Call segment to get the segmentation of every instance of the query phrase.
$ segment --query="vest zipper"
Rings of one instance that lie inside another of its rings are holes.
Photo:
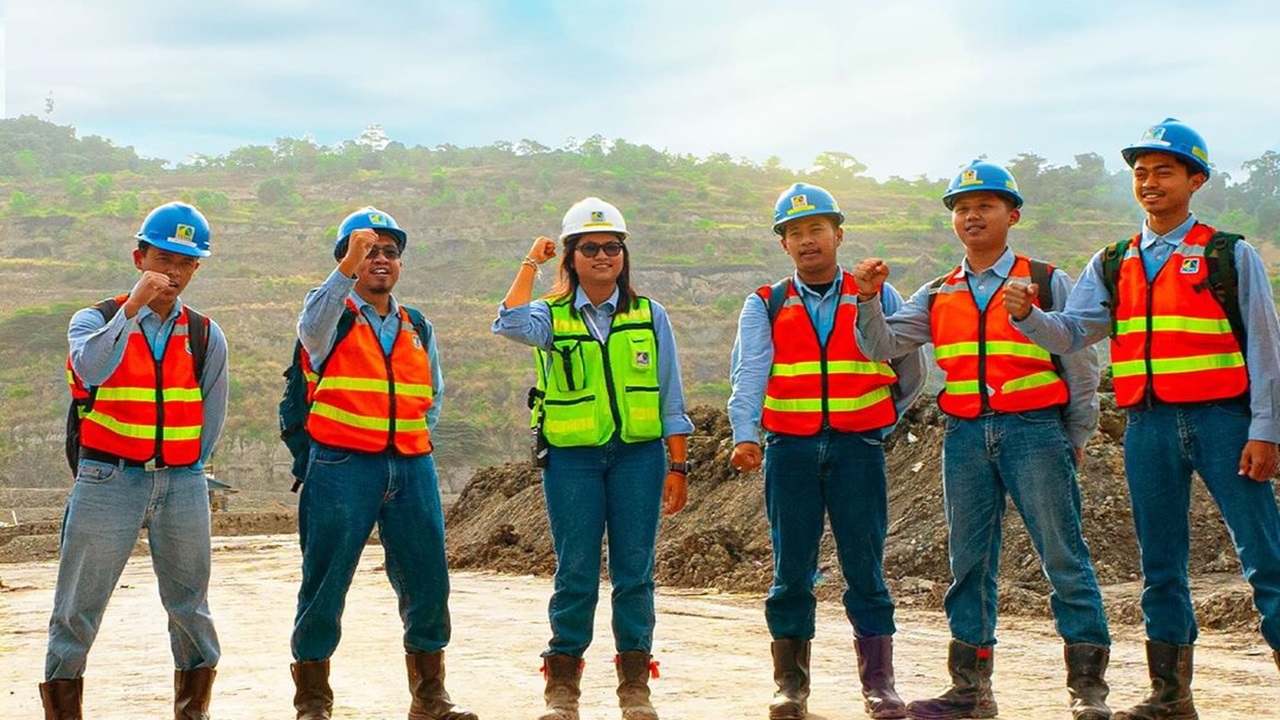
[[[163,463],[164,459],[162,453],[163,446],[162,444],[164,421],[163,380],[162,371],[163,357],[159,360],[154,359],[153,351],[154,374],[156,381],[156,431],[153,458]]]
[[[978,362],[977,381],[980,400],[980,415],[991,410],[989,404],[988,387],[985,381],[987,356],[986,349],[986,332],[987,312],[990,308],[997,295],[1004,286],[1004,280],[988,300],[985,308],[978,308],[976,298],[968,278],[966,275],[966,285],[969,291],[971,300],[979,311],[978,334]]]
[[[1153,340],[1153,303],[1155,282],[1168,264],[1168,258],[1165,263],[1157,272],[1154,278],[1147,280],[1145,317],[1146,321],[1146,331],[1144,335],[1144,361],[1145,371],[1144,396],[1147,408],[1151,406],[1157,399],[1154,390],[1154,376],[1151,355]],[[1139,247],[1139,262],[1143,273],[1142,277],[1146,280],[1145,267],[1141,247]]]
[[[395,383],[392,369],[391,356],[384,354],[384,362],[386,369],[388,382],[389,408],[389,430],[387,446],[387,450],[395,450],[396,418],[396,404]]]

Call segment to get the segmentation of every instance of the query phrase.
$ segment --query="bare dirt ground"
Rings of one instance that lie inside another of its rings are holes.
[[[224,647],[211,710],[221,720],[292,718],[289,640],[300,557],[294,536],[250,536],[216,539],[211,603]],[[771,688],[767,638],[759,594],[726,594],[711,590],[661,588],[655,650],[663,676],[653,683],[655,702],[664,718],[763,718]],[[455,698],[488,719],[536,717],[540,709],[539,657],[548,635],[544,606],[551,590],[545,578],[464,571],[454,573],[451,603],[454,634],[448,653],[448,685]],[[97,719],[164,717],[170,712],[172,668],[163,616],[148,558],[139,554],[130,561],[109,608],[86,675],[86,717]],[[380,546],[370,544],[348,597],[344,639],[332,663],[337,719],[364,720],[404,717],[407,697],[395,600],[382,572]],[[0,592],[0,718],[39,718],[40,710],[36,687],[41,678],[47,617],[52,600],[55,560],[3,564],[4,587]],[[1202,719],[1277,717],[1280,697],[1276,669],[1256,632],[1205,632],[1197,650],[1195,692]],[[1060,642],[1046,619],[1002,616],[994,682],[1003,719],[1066,718]],[[815,720],[862,717],[848,626],[838,605],[824,602],[819,607],[818,637],[815,643],[811,716]],[[901,609],[897,645],[898,688],[908,699],[929,696],[942,689],[947,632],[944,617],[936,611]],[[587,654],[583,718],[616,718],[606,590],[597,619],[596,643]],[[1118,625],[1111,673],[1113,705],[1124,706],[1140,699],[1147,685],[1139,627]]]

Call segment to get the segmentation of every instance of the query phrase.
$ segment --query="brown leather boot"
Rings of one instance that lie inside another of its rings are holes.
[[[777,690],[769,707],[769,720],[801,720],[807,716],[807,701],[810,691],[810,641],[781,639],[772,641],[771,648],[774,667],[774,680],[777,686]]]
[[[44,710],[44,720],[82,720],[81,706],[83,682],[83,678],[49,680],[39,685],[39,690]]]
[[[412,653],[406,655],[409,686],[412,698],[407,720],[478,720],[478,716],[469,710],[454,704],[444,687],[445,671],[443,650],[432,653]]]
[[[211,687],[216,673],[216,669],[205,667],[187,671],[175,670],[174,677],[174,720],[209,720],[210,716],[208,712],[211,696]]]
[[[874,719],[878,720],[906,718],[905,704],[896,691],[893,664],[893,637],[886,635],[855,638],[855,645],[859,673],[866,712]]]
[[[1194,645],[1174,645],[1156,641],[1148,640],[1146,646],[1149,674],[1153,690],[1144,702],[1113,714],[1114,720],[1198,720],[1198,714],[1194,706],[1191,688]]]
[[[938,697],[926,700],[910,702],[907,706],[907,716],[915,720],[948,720],[958,718],[989,718],[996,717],[998,710],[991,687],[991,677],[993,669],[993,646],[974,646],[955,640],[951,640],[948,653],[948,669],[951,679],[951,686]]]
[[[333,706],[333,693],[328,681],[330,664],[328,660],[294,662],[290,667],[295,686],[294,706],[297,712],[296,720],[330,720]]]
[[[650,702],[649,678],[658,678],[658,664],[649,653],[641,651],[629,651],[618,654],[615,658],[616,673],[619,681],[617,692],[623,720],[658,720],[658,715]]]
[[[544,695],[546,706],[546,712],[539,716],[538,720],[579,720],[580,683],[584,664],[581,658],[564,654],[552,654],[544,657],[542,669],[546,684]]]
[[[1111,710],[1105,703],[1110,688],[1105,680],[1105,674],[1109,661],[1109,647],[1084,643],[1076,643],[1064,645],[1064,657],[1067,669],[1067,686],[1070,698],[1070,710],[1074,720],[1108,720],[1111,716]]]

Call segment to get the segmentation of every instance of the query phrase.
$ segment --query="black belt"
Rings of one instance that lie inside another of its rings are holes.
[[[163,460],[153,459],[142,461],[128,459],[92,448],[81,446],[80,451],[80,458],[115,465],[122,468],[142,468],[149,471],[169,467]]]

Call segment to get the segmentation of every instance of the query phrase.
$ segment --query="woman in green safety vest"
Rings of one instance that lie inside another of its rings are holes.
[[[619,702],[627,720],[653,720],[658,717],[651,704],[648,678],[658,674],[651,652],[654,621],[654,560],[659,513],[677,513],[687,503],[687,436],[694,428],[686,414],[674,335],[665,308],[631,288],[626,222],[615,206],[591,196],[573,205],[564,216],[560,238],[564,246],[557,284],[544,299],[531,300],[538,267],[557,255],[555,241],[539,236],[520,266],[493,325],[493,332],[535,348],[538,384],[532,392],[535,457],[543,471],[546,505],[558,563],[549,610],[552,638],[543,654],[546,710],[539,720],[577,720],[583,656],[590,643],[598,594],[602,539],[607,531]]]

